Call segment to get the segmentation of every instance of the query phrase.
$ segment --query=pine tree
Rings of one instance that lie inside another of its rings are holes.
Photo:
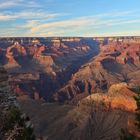
[[[9,108],[5,114],[3,114],[3,118],[2,123],[3,121],[1,132],[3,135],[3,140],[4,138],[8,139],[23,140],[35,140],[35,135],[34,137],[33,129],[31,123],[27,123],[31,121],[26,119],[29,117],[21,117],[22,115],[20,111],[17,107],[11,107],[13,108]]]

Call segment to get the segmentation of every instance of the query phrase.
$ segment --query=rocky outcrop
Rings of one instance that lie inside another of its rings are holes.
[[[135,42],[136,41],[131,42],[130,40],[130,42],[122,41],[117,41],[115,42],[111,42],[105,45],[104,44],[100,45],[100,47],[101,51],[108,54],[109,55],[114,56],[114,57],[119,63],[126,64],[126,63],[133,64],[139,62],[140,58],[139,60],[140,47],[138,42],[137,41]],[[116,52],[116,57],[115,55]],[[117,54],[118,52],[118,56]]]
[[[47,138],[53,140],[66,140],[70,139],[75,140],[81,139],[79,140],[93,140],[93,139],[97,140],[119,139],[120,137],[120,130],[127,127],[127,122],[129,117],[134,115],[129,112],[123,111],[119,109],[109,110],[108,110],[102,107],[100,107],[92,103],[88,104],[86,99],[86,103],[83,103],[83,101],[79,101],[79,105],[73,106],[67,104],[63,105],[56,104],[48,104],[44,102],[37,102],[32,100],[28,100],[24,101],[20,100],[21,107],[30,115],[28,116],[32,116],[32,120],[34,123],[35,130],[36,134],[39,138],[41,136],[45,139]]]
[[[99,93],[93,94],[82,100],[81,103],[86,103],[86,102],[90,103],[91,102],[96,105],[98,106],[102,106],[102,108],[107,110],[114,109],[119,109],[132,112],[136,112],[135,111],[137,107],[136,102],[134,98],[134,97],[136,94],[128,88],[127,84],[125,83],[118,83],[120,84],[115,84],[110,87],[107,93],[101,94],[103,93]]]
[[[33,55],[33,61],[37,62],[38,63],[43,67],[44,67],[44,70],[45,68],[47,72],[47,69],[52,69],[48,67],[52,67],[54,64],[53,58],[50,56],[43,55],[43,51],[45,51],[46,47],[45,46],[41,46],[37,48]]]
[[[49,38],[45,43],[45,40],[37,38],[35,39],[29,39],[25,44],[23,38],[22,41],[13,41],[11,46],[6,48],[6,57],[8,61],[7,65],[4,66],[8,69],[11,66],[18,68],[18,70],[14,70],[11,72],[34,73],[43,73],[47,75],[43,80],[39,78],[37,80],[45,85],[45,81],[48,81],[48,84],[55,83],[57,88],[52,88],[51,95],[55,92],[54,96],[55,100],[71,100],[76,97],[81,98],[93,93],[100,92],[106,92],[112,84],[123,82],[125,82],[132,86],[138,86],[140,82],[139,69],[140,68],[139,61],[140,50],[138,40],[138,38],[130,39],[129,43],[126,38],[94,38],[94,42],[92,38],[76,38]],[[93,55],[98,53],[100,45],[100,52],[94,59]],[[84,61],[89,59],[92,58],[89,62],[83,65],[82,64],[86,62]],[[27,81],[31,80],[35,81],[36,80],[28,77]],[[50,89],[48,90],[47,87],[45,91],[48,95],[48,91],[50,93]],[[53,79],[53,83],[45,79]],[[33,82],[33,87],[37,85]]]
[[[13,73],[10,76],[10,81],[18,92],[17,95],[19,96],[24,94],[29,96],[33,98],[41,98],[37,95],[45,96],[48,99],[48,95],[52,94],[68,81],[73,73],[78,70],[78,69],[84,62],[88,60],[94,55],[98,52],[98,44],[91,39],[77,38],[48,38],[48,40],[44,40],[43,38],[21,38],[8,39],[10,46],[5,45],[1,52],[6,61],[2,60],[6,69],[7,69],[9,73]],[[36,75],[44,75],[43,78]],[[43,84],[43,89],[41,88]],[[35,90],[31,89],[34,88]]]
[[[19,63],[18,65],[18,63],[15,58],[15,57],[20,56],[25,56],[26,55],[26,51],[24,47],[22,46],[17,42],[14,43],[14,44],[6,49],[6,55],[5,55],[7,59],[7,64],[5,66],[6,69],[13,68],[20,68],[21,67]]]
[[[72,100],[75,98],[81,98],[86,96],[97,92],[106,92],[112,84],[121,83],[121,82],[125,82],[130,85],[135,87],[136,86],[140,86],[140,81],[139,79],[140,77],[138,73],[140,72],[140,61],[139,57],[140,51],[139,43],[134,41],[126,42],[128,41],[122,40],[124,41],[119,40],[116,38],[109,39],[105,38],[95,38],[100,44],[100,53],[94,58],[89,62],[81,67],[76,73],[72,75],[71,80],[62,88],[55,94],[55,100],[59,100],[63,101],[68,100]]]

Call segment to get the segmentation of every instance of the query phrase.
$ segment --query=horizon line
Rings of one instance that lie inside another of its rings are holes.
[[[110,36],[0,36],[0,38],[56,38],[54,37],[59,38],[97,38],[104,37],[102,38],[116,37],[140,37],[140,35],[114,35]]]

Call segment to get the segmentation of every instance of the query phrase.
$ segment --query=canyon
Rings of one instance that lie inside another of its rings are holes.
[[[84,96],[84,94],[89,95],[93,93],[101,92],[106,93],[104,92],[108,91],[109,87],[114,84],[124,82],[128,84],[130,88],[134,88],[135,87],[140,86],[140,77],[138,73],[140,72],[140,46],[139,41],[135,41],[130,39],[121,39],[115,40],[117,39],[111,40],[112,39],[105,40],[103,37],[103,40],[99,39],[98,39],[100,43],[99,44],[100,52],[88,62],[80,67],[80,69],[74,74],[72,76],[67,85],[61,88],[55,95],[55,99],[64,101],[67,100],[71,100],[75,99],[74,97],[76,96],[80,98],[80,96]]]
[[[48,101],[53,100],[52,94],[65,84],[70,79],[72,74],[76,72],[81,65],[90,59],[93,55],[97,54],[99,50],[97,42],[89,38],[85,39],[71,38],[63,39],[65,38],[47,38],[49,39],[42,38],[36,39],[32,38],[14,39],[16,40],[10,38],[8,41],[1,41],[1,50],[0,52],[1,62],[9,73],[10,80],[15,91],[19,97],[22,92],[23,94],[37,99],[43,98]],[[5,42],[10,44],[8,46]]]
[[[131,129],[129,125],[130,121],[134,122],[135,115],[134,114],[137,106],[133,96],[136,96],[135,89],[140,86],[140,37],[70,37],[24,38],[0,38],[0,62],[7,71],[9,76],[9,82],[23,111],[29,115],[35,127],[36,136],[45,139],[56,140],[65,139],[74,140],[81,139],[79,140],[93,139],[102,139],[106,140],[110,139],[119,140],[120,129],[122,128],[131,130],[132,133],[136,133],[135,128]],[[93,136],[87,135],[90,131],[89,128],[92,123],[94,125]],[[97,132],[100,130],[101,133]]]

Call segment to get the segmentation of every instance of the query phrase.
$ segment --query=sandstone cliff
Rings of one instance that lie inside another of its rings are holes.
[[[74,74],[72,76],[69,82],[63,87],[54,95],[54,99],[57,100],[63,101],[68,100],[72,100],[74,97],[76,101],[90,94],[92,94],[98,92],[106,92],[112,84],[121,83],[121,82],[125,82],[131,87],[133,87],[140,86],[140,77],[138,73],[140,72],[140,64],[139,55],[140,51],[139,47],[139,43],[135,42],[129,42],[129,44],[124,41],[125,42],[113,42],[115,41],[104,44],[100,44],[100,52],[97,56],[92,58],[89,62],[85,64]]]

